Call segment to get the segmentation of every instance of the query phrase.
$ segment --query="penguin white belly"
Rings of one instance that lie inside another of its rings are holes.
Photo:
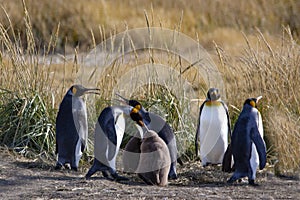
[[[227,115],[225,110],[223,106],[220,102],[215,102],[215,105],[207,105],[205,104],[202,110],[200,118],[200,129],[199,127],[200,135],[200,156],[202,161],[202,165],[206,165],[207,163],[216,164],[222,163],[222,160],[228,144],[228,124]]]
[[[110,167],[114,169],[116,169],[116,158],[118,154],[123,137],[125,130],[125,119],[122,113],[116,118],[115,127],[117,137],[116,152],[114,156],[111,160],[108,161]],[[106,151],[106,155],[108,158],[108,148]]]
[[[78,167],[80,159],[81,159],[82,153],[81,149],[82,141],[85,141],[85,147],[87,147],[88,130],[87,119],[86,107],[84,102],[79,98],[74,98],[73,103],[73,107],[72,112],[74,120],[74,122],[77,132],[79,138],[76,144],[75,151],[75,166]]]
[[[250,162],[251,167],[252,171],[252,175],[253,181],[256,177],[256,172],[259,165],[259,158],[258,153],[256,147],[254,143],[252,143],[252,148]],[[258,126],[259,132],[262,138],[263,138],[263,129],[262,118],[259,112],[258,113],[258,120],[257,124]]]
[[[79,166],[79,162],[81,158],[82,154],[81,150],[81,146],[82,142],[81,144],[81,139],[79,138],[76,145],[75,154],[75,164],[77,168]]]

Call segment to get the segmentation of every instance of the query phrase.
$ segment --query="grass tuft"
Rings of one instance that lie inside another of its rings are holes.
[[[0,124],[2,124],[0,131],[0,142],[22,154],[27,155],[41,154],[49,156],[49,158],[54,157],[55,153],[55,131],[54,129],[55,123],[53,119],[54,114],[53,110],[47,108],[43,99],[39,94],[32,94],[33,96],[28,96],[25,98],[21,98],[13,94],[12,92],[4,91],[1,96],[1,99],[6,103],[1,104],[0,111]]]
[[[0,132],[0,144],[15,150],[21,154],[33,156],[42,155],[49,159],[54,157],[55,151],[55,125],[56,109],[55,98],[58,88],[53,85],[53,77],[50,72],[42,56],[39,56],[39,49],[36,47],[35,38],[29,14],[26,8],[25,1],[23,1],[24,22],[26,26],[26,46],[23,46],[23,41],[19,34],[15,34],[13,24],[10,24],[10,28],[6,29],[1,22],[0,26],[1,54],[0,70],[1,74],[0,81],[1,88],[0,89],[1,94],[0,101],[0,121],[1,125]],[[54,40],[52,40],[45,48],[49,54],[53,48]],[[11,22],[11,19],[6,15],[8,21]],[[10,34],[14,35],[11,38]]]

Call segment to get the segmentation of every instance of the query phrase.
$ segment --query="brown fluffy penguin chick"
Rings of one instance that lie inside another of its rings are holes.
[[[132,136],[128,142],[125,147],[125,152],[124,150],[122,158],[123,162],[123,171],[125,172],[132,173],[136,172],[137,168],[139,163],[141,150],[140,151],[141,142],[142,144],[141,138],[137,137],[138,133],[134,136]]]
[[[144,133],[144,135],[141,146],[141,152],[139,165],[137,171],[138,175],[145,183],[150,185],[167,186],[168,182],[168,175],[170,168],[171,161],[169,151],[167,146],[165,142],[160,138],[156,132],[149,130]]]

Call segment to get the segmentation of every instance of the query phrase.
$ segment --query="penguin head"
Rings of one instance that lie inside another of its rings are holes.
[[[219,90],[216,88],[210,88],[207,93],[207,100],[214,101],[219,100],[217,99],[221,99],[220,98]]]
[[[141,103],[135,100],[129,100],[128,103],[129,105],[139,110],[143,109],[142,108],[142,107]]]
[[[250,98],[246,99],[246,102],[245,100],[244,105],[249,105],[255,108],[257,108],[258,101],[263,97],[261,96],[260,96],[256,98]]]
[[[142,127],[144,126],[142,115],[139,113],[139,108],[138,110],[135,106],[134,109],[133,107],[130,113],[130,116],[132,120],[136,122],[136,123]]]
[[[129,100],[129,105],[135,108],[139,113],[139,116],[140,114],[142,119],[143,125],[144,127],[148,126],[151,122],[151,118],[149,112],[146,110],[144,108],[138,101],[134,100]]]
[[[79,97],[83,95],[88,93],[93,94],[100,94],[96,92],[94,92],[99,90],[101,89],[93,88],[86,88],[81,85],[74,85],[68,90],[68,94],[74,96]]]
[[[149,114],[150,113],[146,110],[145,109],[141,104],[141,103],[136,100],[130,99],[132,100],[129,100],[121,96],[120,94],[116,93],[116,95],[120,97],[123,100],[120,100],[121,102],[133,107],[134,108],[135,108],[137,112],[138,112],[140,116],[141,115],[142,120],[146,123],[147,126],[151,121]]]

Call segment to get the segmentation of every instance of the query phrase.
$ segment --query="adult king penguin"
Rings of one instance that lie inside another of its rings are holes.
[[[257,103],[261,97],[256,98],[250,98],[245,101],[242,111],[239,116],[234,128],[231,139],[231,145],[234,162],[234,166],[235,170],[233,176],[226,182],[232,183],[238,179],[240,179],[244,177],[248,177],[248,181],[250,185],[258,185],[254,182],[256,177],[256,171],[259,164],[259,169],[263,169],[266,164],[266,150],[265,143],[263,139],[263,135],[262,122],[261,116],[257,108]]]
[[[108,178],[109,176],[108,171],[115,181],[128,180],[127,178],[119,175],[116,171],[116,158],[119,151],[122,140],[124,135],[125,127],[125,121],[124,114],[129,116],[131,112],[132,108],[131,106],[110,106],[105,108],[104,108],[100,115],[99,115],[95,130],[94,149],[94,161],[92,166],[89,170],[85,177],[90,178],[96,171],[101,171],[104,177]]]
[[[87,114],[85,102],[80,98],[85,94],[90,93],[99,94],[94,91],[100,90],[95,88],[86,88],[81,85],[73,85],[67,92],[62,101],[60,105],[56,120],[56,152],[58,155],[58,157],[55,169],[60,169],[64,166],[65,168],[70,169],[77,170],[82,153],[87,145],[88,130],[87,121]]]
[[[177,163],[177,148],[176,139],[173,131],[171,127],[163,118],[156,114],[145,110],[141,103],[135,100],[129,100],[117,94],[124,102],[125,103],[137,109],[141,115],[143,123],[147,126],[149,130],[151,130],[155,131],[162,140],[167,144],[169,151],[169,152],[171,159],[171,165],[170,170],[168,176],[169,179],[177,179],[176,165]],[[141,147],[136,147],[139,148]]]
[[[201,106],[199,114],[197,130],[195,140],[195,145],[196,155],[198,158],[199,141],[200,139],[200,154],[201,162],[203,166],[207,166],[209,164],[218,164],[222,163],[223,157],[227,147],[228,143],[228,136],[231,132],[230,125],[230,120],[227,107],[225,103],[221,100],[219,92],[217,88],[210,88],[207,93],[207,98]]]

